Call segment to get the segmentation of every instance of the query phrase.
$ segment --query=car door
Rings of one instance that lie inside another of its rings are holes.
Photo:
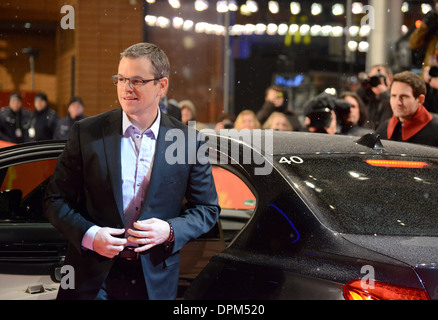
[[[0,299],[49,299],[55,297],[58,285],[55,281],[55,273],[63,262],[65,254],[66,242],[60,233],[56,231],[43,215],[42,200],[46,186],[56,163],[56,159],[43,159],[8,166],[0,169],[1,186],[0,191],[0,284]]]

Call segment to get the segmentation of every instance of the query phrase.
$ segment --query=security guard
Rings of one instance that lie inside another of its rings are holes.
[[[22,99],[19,93],[11,93],[9,100],[9,106],[4,107],[0,109],[0,139],[6,141],[14,143],[20,143],[29,141],[28,130],[30,126],[31,115],[30,111],[22,107]]]
[[[57,124],[59,120],[59,116],[57,114],[54,110],[50,108],[46,94],[42,93],[38,93],[35,97],[34,102],[34,111],[30,122],[30,126],[28,132],[29,137],[31,141],[49,140],[53,139]]]

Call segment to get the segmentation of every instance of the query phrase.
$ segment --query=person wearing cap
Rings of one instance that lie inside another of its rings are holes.
[[[84,113],[83,115],[84,109],[84,105],[82,99],[78,97],[74,97],[69,101],[68,111],[68,115],[62,118],[58,121],[56,129],[53,138],[57,140],[67,140],[69,137],[71,128],[76,121],[79,121],[85,118]]]
[[[49,140],[53,139],[58,121],[59,121],[59,117],[55,111],[50,108],[46,94],[41,92],[36,95],[34,99],[34,111],[30,122],[30,126],[28,130],[28,135],[30,140],[33,141]]]
[[[178,103],[178,105],[181,110],[181,122],[182,122],[186,125],[192,125],[194,124],[196,129],[201,130],[207,127],[206,126],[206,125],[197,121],[196,118],[196,110],[195,106],[191,100],[183,100]]]
[[[432,116],[423,105],[425,100],[426,90],[426,86],[424,81],[420,76],[408,71],[394,75],[394,79],[390,87],[390,97],[391,107],[393,111],[393,117],[381,125],[376,131],[380,135],[382,139],[386,139],[438,147],[438,119]]]
[[[31,113],[30,111],[22,107],[22,99],[19,93],[11,93],[9,100],[9,105],[0,109],[0,140],[2,140],[14,143],[21,143],[29,141],[28,130],[30,125]]]

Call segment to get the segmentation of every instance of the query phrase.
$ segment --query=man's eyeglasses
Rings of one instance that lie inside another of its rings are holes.
[[[115,75],[111,77],[114,84],[116,86],[120,84],[126,84],[126,81],[129,81],[130,85],[134,88],[138,88],[152,81],[156,81],[162,79],[162,78],[147,79],[137,78],[127,78],[119,75]]]

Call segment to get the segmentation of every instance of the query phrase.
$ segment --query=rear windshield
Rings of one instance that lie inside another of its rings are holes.
[[[417,159],[401,157],[358,157],[333,155],[328,157],[324,156],[282,157],[278,159],[290,178],[304,198],[309,202],[320,219],[339,232],[370,235],[395,235],[438,236],[438,163],[437,159]]]

